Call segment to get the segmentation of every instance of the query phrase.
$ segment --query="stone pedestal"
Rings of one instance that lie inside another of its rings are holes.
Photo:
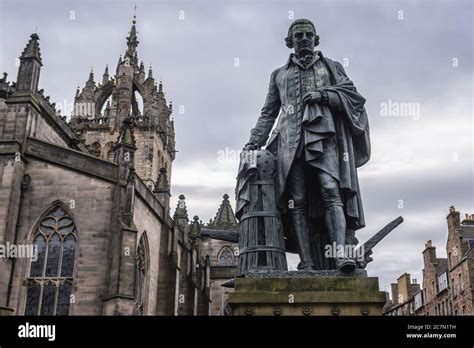
[[[379,290],[378,277],[367,277],[365,271],[359,271],[349,275],[336,271],[308,271],[304,272],[290,271],[275,271],[271,272],[252,272],[245,277],[235,279],[235,292],[229,295],[229,303],[235,315],[240,316],[326,316],[350,315],[355,316],[382,315],[382,308],[386,301],[385,293]]]
[[[11,308],[3,306],[0,306],[0,316],[6,316],[13,315],[14,310]]]

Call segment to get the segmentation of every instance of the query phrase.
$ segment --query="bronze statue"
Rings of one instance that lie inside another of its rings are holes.
[[[341,64],[326,57],[316,49],[319,39],[314,24],[306,19],[299,19],[291,23],[286,40],[287,47],[295,49],[285,65],[275,70],[271,75],[266,101],[256,125],[252,130],[249,142],[245,145],[244,150],[257,150],[266,144],[273,126],[278,116],[278,122],[265,149],[273,153],[277,158],[276,190],[276,204],[281,215],[287,252],[298,252],[301,260],[298,270],[339,269],[345,271],[354,270],[357,266],[354,258],[334,252],[331,257],[324,256],[328,246],[341,247],[358,244],[354,232],[365,226],[357,169],[370,159],[370,144],[368,119],[364,106],[365,100],[358,92],[352,81],[348,78]]]

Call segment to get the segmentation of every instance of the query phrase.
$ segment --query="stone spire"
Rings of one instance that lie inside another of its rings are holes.
[[[237,223],[233,210],[230,203],[228,194],[224,194],[222,203],[221,204],[212,223],[212,226],[219,227],[228,227],[235,226]]]
[[[132,22],[132,26],[128,37],[127,38],[127,49],[125,55],[125,61],[129,60],[128,61],[130,65],[136,67],[138,66],[138,62],[137,47],[139,43],[137,36],[136,25],[135,27],[136,21],[136,15],[134,15]]]
[[[94,82],[94,75],[93,68],[91,68],[89,76],[88,82]]]
[[[27,44],[20,57],[20,64],[18,72],[16,88],[16,92],[36,94],[38,87],[39,77],[42,64],[42,60],[38,42],[39,36],[34,32],[30,37],[30,39]]]
[[[103,85],[107,84],[109,81],[109,75],[108,66],[107,64],[103,75],[102,84]]]
[[[173,218],[174,220],[176,225],[180,230],[185,231],[189,221],[188,216],[186,204],[185,200],[185,196],[182,194],[178,197],[179,199]]]
[[[189,233],[189,237],[192,238],[196,238],[200,236],[201,232],[201,224],[198,216],[194,216],[193,218],[193,222],[191,224]]]
[[[148,70],[148,75],[147,79],[153,79],[153,75],[152,66],[150,63],[149,72]]]
[[[166,167],[162,167],[159,174],[154,187],[153,192],[163,206],[165,210],[165,214],[168,215],[169,213],[169,202],[171,194],[170,193],[170,185],[168,179]]]
[[[22,53],[20,57],[20,59],[31,58],[33,58],[39,62],[42,67],[42,60],[38,41],[39,37],[37,33],[33,33],[30,37],[30,39]]]

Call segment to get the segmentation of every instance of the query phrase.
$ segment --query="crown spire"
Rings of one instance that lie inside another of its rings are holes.
[[[135,6],[135,13],[132,20],[132,26],[129,35],[126,39],[127,39],[127,49],[125,54],[125,58],[126,62],[128,60],[129,64],[135,67],[138,65],[138,59],[137,52],[136,50],[139,43],[137,36],[136,25],[135,27],[136,21],[136,4]]]

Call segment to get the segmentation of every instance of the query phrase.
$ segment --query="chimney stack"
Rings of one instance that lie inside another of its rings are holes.
[[[460,228],[460,213],[457,211],[456,210],[454,206],[450,206],[449,209],[449,213],[446,218],[447,220],[448,228],[448,232],[452,232],[456,229]]]
[[[436,247],[433,246],[431,240],[428,240],[425,245],[425,249],[422,254],[423,254],[424,263],[425,269],[428,264],[436,264]]]

